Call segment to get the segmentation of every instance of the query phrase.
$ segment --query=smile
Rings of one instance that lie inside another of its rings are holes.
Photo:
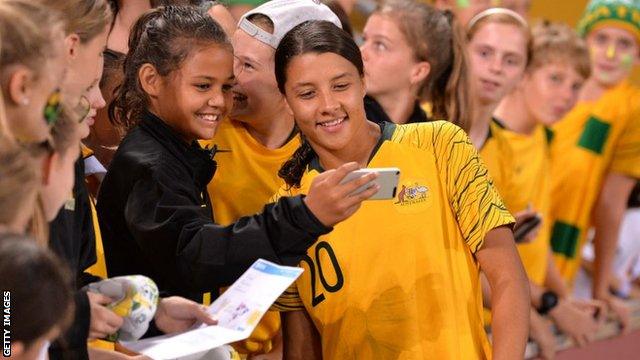
[[[317,125],[325,127],[333,127],[339,125],[347,119],[346,115],[345,117],[340,118],[323,122],[317,123]]]
[[[202,120],[209,122],[217,122],[220,116],[221,115],[209,114],[199,114],[196,116]]]

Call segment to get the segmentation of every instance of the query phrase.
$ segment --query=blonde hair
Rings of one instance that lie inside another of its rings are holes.
[[[0,137],[0,224],[9,225],[14,223],[21,212],[35,207],[36,195],[41,185],[42,178],[41,171],[41,164],[36,156],[26,147],[20,144],[10,137],[4,135]]]
[[[425,61],[430,64],[431,70],[418,95],[432,103],[432,111],[435,118],[447,119],[468,131],[473,117],[473,99],[469,93],[470,83],[469,67],[465,49],[466,45],[464,30],[457,24],[452,13],[448,10],[442,11],[416,0],[386,0],[381,3],[376,12],[393,18],[406,39],[409,45],[414,51],[414,55],[417,61]]]
[[[0,42],[1,46],[0,53],[0,68],[3,74],[11,65],[22,64],[34,71],[36,78],[41,74],[42,64],[52,57],[56,56],[62,43],[54,41],[55,37],[62,31],[64,23],[59,13],[25,0],[2,0],[0,4]],[[3,75],[3,81],[7,80]]]
[[[112,22],[113,16],[111,8],[107,0],[39,0],[42,5],[58,11],[64,15],[66,22],[65,31],[66,35],[75,34],[79,36],[81,43],[87,43],[103,32],[106,26],[110,26]]]
[[[547,64],[561,62],[571,65],[577,73],[585,79],[589,78],[591,71],[590,58],[588,48],[584,40],[578,36],[576,32],[566,24],[557,22],[542,21],[534,26],[532,30],[533,38],[533,49],[531,61],[530,60],[528,71],[531,72]]]
[[[491,8],[480,13],[473,17],[469,22],[467,29],[467,39],[471,40],[482,26],[486,24],[493,23],[513,25],[520,30],[526,39],[526,63],[528,64],[532,56],[533,46],[533,38],[531,30],[528,24],[524,18],[515,12],[511,10],[503,8]]]

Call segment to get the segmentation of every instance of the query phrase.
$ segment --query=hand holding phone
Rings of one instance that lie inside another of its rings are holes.
[[[383,200],[395,198],[397,190],[400,173],[400,168],[390,167],[388,168],[365,168],[353,171],[346,176],[341,182],[341,185],[371,173],[377,173],[378,177],[372,181],[362,186],[361,186],[351,193],[351,195],[359,194],[375,184],[379,185],[379,190],[374,195],[369,198],[369,200]]]

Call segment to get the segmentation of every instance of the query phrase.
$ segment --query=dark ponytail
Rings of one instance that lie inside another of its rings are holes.
[[[288,186],[299,188],[302,177],[308,165],[315,155],[315,153],[306,139],[301,134],[302,142],[301,146],[294,152],[291,158],[284,163],[278,172],[278,176],[283,179]]]
[[[287,67],[294,57],[300,55],[308,53],[333,53],[342,57],[352,63],[356,68],[360,76],[364,77],[364,66],[359,48],[349,34],[332,23],[327,21],[307,21],[295,27],[287,33],[281,41],[275,53],[275,71],[276,79],[280,92],[285,94],[285,86],[287,79]],[[302,144],[295,152],[291,158],[283,164],[278,174],[291,187],[300,187],[300,182],[308,164],[316,154],[302,133]]]
[[[149,105],[149,98],[142,88],[138,76],[139,69],[145,64],[152,64],[160,76],[166,76],[178,69],[190,53],[200,47],[215,44],[231,48],[229,41],[220,25],[201,9],[190,6],[167,6],[150,10],[139,18],[133,27],[129,39],[129,51],[125,58],[123,66],[124,78],[123,84],[116,88],[114,100],[109,107],[109,116],[111,121],[127,130],[135,126],[142,115]]]

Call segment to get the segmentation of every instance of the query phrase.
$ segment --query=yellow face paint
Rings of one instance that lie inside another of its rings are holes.
[[[609,59],[613,59],[615,56],[616,52],[615,45],[611,44],[607,49],[606,53],[606,57]]]
[[[491,1],[492,5],[493,6],[497,7],[501,6],[502,1],[500,0],[493,0]]]

